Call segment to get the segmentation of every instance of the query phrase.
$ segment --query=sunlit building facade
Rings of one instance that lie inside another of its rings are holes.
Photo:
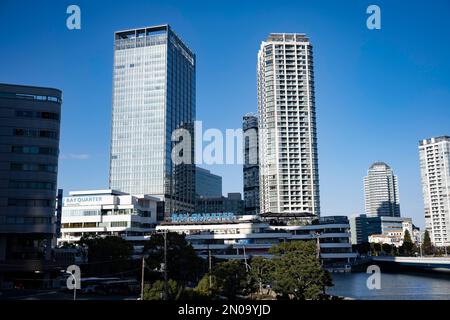
[[[164,205],[162,209],[166,215],[177,211],[192,212],[195,204],[195,182],[194,149],[195,91],[195,55],[180,39],[167,24],[148,28],[126,30],[115,33],[111,151],[110,162],[110,188],[132,194],[150,194],[159,198]],[[191,163],[175,165],[172,161],[171,154],[175,144],[172,140],[172,134],[177,129],[186,129],[191,135]]]
[[[262,214],[269,213],[305,213],[315,216],[320,216],[319,181],[316,131],[316,120],[312,45],[305,34],[271,34],[261,45],[258,55],[258,110],[260,115],[259,122],[260,184],[260,209]]]
[[[426,228],[429,232],[432,243],[437,246],[450,246],[450,136],[442,136],[420,141],[419,146],[421,175],[424,204],[424,209]]]
[[[367,175],[364,179],[365,210],[368,217],[388,216],[393,217],[400,217],[399,191],[398,190],[398,180],[396,175],[394,175],[393,170],[385,162],[375,162],[370,167]]]

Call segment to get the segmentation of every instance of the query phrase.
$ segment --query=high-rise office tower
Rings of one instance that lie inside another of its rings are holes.
[[[430,235],[432,243],[437,246],[450,246],[450,136],[442,136],[420,141],[419,144],[420,164],[422,187],[424,202],[424,209],[426,228]]]
[[[112,118],[112,132],[110,166],[110,188],[132,194],[147,194],[159,197],[164,204],[164,209],[159,207],[160,212],[164,211],[166,216],[173,212],[193,212],[195,205],[195,193],[194,138],[196,66],[195,55],[180,39],[168,25],[163,25],[115,32]],[[171,153],[175,144],[172,140],[172,135],[175,129],[187,129],[191,135],[191,163],[175,164],[172,160]]]
[[[259,197],[259,164],[258,141],[258,116],[253,114],[246,114],[243,118],[243,134],[244,138],[243,145],[244,151],[243,153],[244,157],[243,172],[244,204],[244,210],[246,214],[260,214]]]
[[[316,130],[316,121],[312,46],[308,38],[303,34],[282,34],[270,34],[266,41],[262,42],[258,55],[258,107],[260,115],[259,131],[260,173],[260,205],[261,213],[303,213],[315,215],[320,215],[319,183]]]
[[[40,273],[51,260],[51,248],[53,237],[55,233],[55,206],[60,133],[61,91],[57,89],[18,85],[0,84],[0,288],[2,280],[2,271],[6,271],[10,268],[17,272],[26,271]]]
[[[398,181],[391,168],[385,162],[375,162],[369,167],[368,174],[364,179],[365,207],[367,217],[387,216],[396,217],[400,217],[399,195],[398,188]]]

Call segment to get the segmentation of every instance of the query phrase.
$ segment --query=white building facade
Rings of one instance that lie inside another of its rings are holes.
[[[394,175],[393,171],[385,162],[376,162],[370,166],[367,176],[364,179],[365,209],[368,217],[387,216],[396,217],[400,217],[399,191],[398,190],[398,180],[396,175]]]
[[[450,151],[450,136],[442,136],[423,140],[419,142],[419,149],[422,189],[424,202],[425,226],[429,233],[433,244],[440,247],[446,246],[450,246]]]
[[[320,247],[320,257],[325,267],[338,270],[347,270],[352,262],[356,257],[356,253],[353,253],[350,238],[350,227],[347,217],[325,217],[316,224],[299,225],[279,224],[269,220],[263,219],[258,215],[235,215],[231,213],[218,213],[216,214],[203,214],[185,215],[180,218],[175,214],[170,221],[159,224],[156,229],[185,234],[187,240],[202,258],[207,258],[209,254],[220,259],[249,259],[253,256],[262,256],[268,258],[272,257],[268,251],[273,246],[288,241],[312,240],[316,241]]]
[[[312,46],[308,38],[303,34],[272,33],[261,45],[258,55],[258,109],[260,116],[259,128],[260,178],[260,207],[261,213],[290,213],[305,212],[316,216],[320,216],[319,181],[317,149],[313,62]]]
[[[79,241],[82,236],[120,236],[127,240],[136,241],[142,241],[148,238],[151,232],[155,230],[157,203],[158,199],[147,195],[131,195],[110,189],[105,190],[73,191],[69,193],[69,197],[63,197],[63,203],[61,225],[61,236],[58,240],[59,245],[66,243],[73,243]]]

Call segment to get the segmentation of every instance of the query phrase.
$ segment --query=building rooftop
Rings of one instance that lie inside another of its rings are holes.
[[[146,37],[152,35],[165,34],[170,33],[178,39],[179,43],[191,56],[195,57],[194,52],[186,45],[172,28],[169,24],[162,24],[160,25],[151,26],[145,27],[128,29],[126,30],[116,31],[114,36],[115,40],[130,39],[134,39],[142,37]]]
[[[0,83],[0,92],[19,94],[52,94],[57,96],[61,99],[62,92],[60,89],[49,87],[36,86],[26,85],[12,84]]]
[[[431,144],[440,142],[445,141],[446,141],[450,142],[450,136],[437,136],[439,137],[435,137],[427,139],[426,139],[419,141],[419,145],[421,146]]]
[[[378,161],[374,163],[370,166],[369,170],[370,169],[373,169],[381,167],[388,169],[391,169],[389,168],[391,167],[384,162]]]
[[[101,195],[126,195],[128,194],[117,190],[109,189],[98,189],[96,190],[88,190],[74,191],[70,191],[69,194],[70,196],[74,196]]]
[[[303,33],[270,33],[266,41],[269,42],[309,42],[309,38]]]

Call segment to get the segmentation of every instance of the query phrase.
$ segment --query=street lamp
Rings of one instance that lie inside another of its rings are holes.
[[[141,293],[140,297],[141,301],[144,300],[144,285],[145,263],[145,259],[149,258],[148,257],[147,253],[142,255],[142,259],[141,282]]]
[[[319,261],[320,259],[320,234],[319,232],[315,232],[311,234],[312,237],[316,239],[316,243],[317,247],[316,252],[316,257]]]
[[[421,232],[423,233],[419,233],[419,245],[420,257],[423,257],[423,248],[422,250],[423,241],[422,239],[424,238],[425,232]]]
[[[164,300],[167,300],[168,298],[168,283],[167,264],[167,235],[168,231],[167,229],[163,229],[161,230],[157,230],[156,233],[161,234],[163,234],[164,238],[164,262],[163,266],[164,278]]]

